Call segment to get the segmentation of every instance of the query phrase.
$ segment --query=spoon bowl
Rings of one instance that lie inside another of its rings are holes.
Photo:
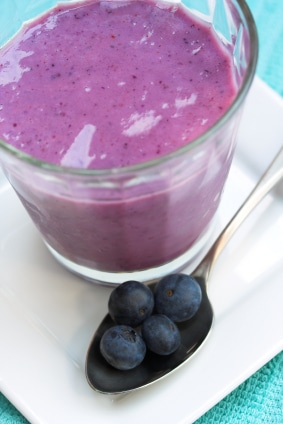
[[[283,149],[282,147],[251,193],[218,237],[206,255],[191,275],[198,281],[202,291],[202,301],[196,314],[189,320],[177,324],[181,335],[181,345],[173,354],[166,356],[160,356],[148,351],[142,363],[132,370],[122,371],[114,368],[106,362],[100,352],[100,340],[105,331],[115,324],[108,313],[102,321],[92,339],[87,353],[85,370],[88,383],[95,391],[106,394],[126,393],[146,386],[164,377],[186,362],[202,345],[210,332],[213,321],[213,310],[207,294],[207,283],[212,266],[236,230],[250,213],[265,196],[283,177]],[[147,285],[153,290],[156,283],[151,283]]]
[[[148,351],[144,360],[139,366],[131,370],[123,371],[114,368],[106,362],[100,352],[99,346],[101,338],[105,331],[115,324],[108,313],[99,326],[92,340],[87,354],[86,367],[86,375],[90,386],[99,392],[109,394],[124,393],[145,386],[166,375],[184,362],[199,348],[206,338],[210,330],[213,319],[213,311],[207,295],[205,283],[204,279],[198,278],[198,281],[202,290],[202,301],[198,310],[194,317],[185,322],[177,324],[181,335],[181,345],[173,354],[166,356],[161,356]],[[153,290],[156,283],[152,283],[148,286]]]

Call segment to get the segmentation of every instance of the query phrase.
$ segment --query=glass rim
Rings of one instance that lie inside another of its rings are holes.
[[[154,168],[158,165],[164,164],[187,153],[203,143],[214,133],[224,126],[229,119],[238,109],[243,102],[253,81],[255,75],[258,58],[259,43],[256,25],[252,14],[245,0],[236,0],[242,12],[246,22],[250,38],[250,49],[251,53],[243,82],[237,94],[232,103],[222,116],[206,131],[198,137],[189,143],[161,157],[129,166],[98,169],[67,167],[50,163],[36,158],[18,149],[4,141],[0,137],[0,148],[6,153],[11,155],[15,158],[22,161],[43,171],[52,172],[58,174],[68,174],[74,176],[101,177],[119,175],[123,175],[149,169]]]

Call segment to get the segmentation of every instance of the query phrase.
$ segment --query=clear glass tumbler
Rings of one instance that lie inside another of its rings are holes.
[[[0,140],[0,162],[7,177],[42,236],[48,248],[57,260],[70,270],[89,280],[106,284],[118,284],[129,279],[144,281],[155,279],[171,272],[177,271],[195,261],[206,245],[211,233],[215,216],[233,156],[237,131],[243,104],[253,79],[257,62],[258,42],[255,24],[246,3],[242,0],[178,0],[184,4],[193,14],[211,24],[224,49],[230,54],[233,60],[234,74],[238,92],[233,103],[218,122],[196,140],[176,151],[161,158],[129,167],[106,170],[86,170],[61,167],[37,160]],[[4,45],[16,32],[24,22],[37,16],[58,3],[51,0],[2,0],[0,7],[0,46]]]

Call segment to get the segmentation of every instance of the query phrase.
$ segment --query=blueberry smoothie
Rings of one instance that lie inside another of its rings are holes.
[[[17,35],[0,50],[0,139],[38,160],[63,167],[60,175],[66,175],[64,188],[58,189],[55,172],[52,191],[39,177],[32,188],[20,175],[7,173],[20,198],[50,247],[69,260],[87,267],[110,272],[141,270],[161,265],[183,254],[205,233],[219,204],[220,196],[231,162],[233,146],[233,128],[229,134],[231,141],[222,142],[223,134],[219,133],[209,147],[199,146],[191,157],[182,161],[173,157],[171,163],[164,162],[152,176],[150,167],[140,171],[139,178],[131,170],[122,178],[119,169],[161,158],[189,144],[215,124],[234,101],[237,89],[233,77],[231,58],[220,44],[210,26],[193,16],[182,5],[147,0],[143,1],[91,1],[60,5],[24,25]],[[89,182],[87,172],[77,183],[69,172],[69,168],[79,170],[119,170],[111,173],[111,184],[105,184],[103,171],[94,184]],[[176,160],[178,171],[173,171]]]

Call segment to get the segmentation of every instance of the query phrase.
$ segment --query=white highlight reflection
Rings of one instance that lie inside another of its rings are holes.
[[[127,128],[122,132],[123,134],[130,137],[139,135],[143,133],[149,132],[153,127],[155,127],[162,118],[162,116],[160,115],[155,116],[155,110],[151,110],[141,114],[136,112],[131,115],[128,121],[122,119],[122,125]]]
[[[91,124],[86,124],[76,137],[74,141],[71,145],[66,153],[61,160],[61,164],[62,166],[83,168],[87,168],[91,162],[95,159],[96,155],[90,156],[89,153],[93,136],[96,130],[95,126]]]

